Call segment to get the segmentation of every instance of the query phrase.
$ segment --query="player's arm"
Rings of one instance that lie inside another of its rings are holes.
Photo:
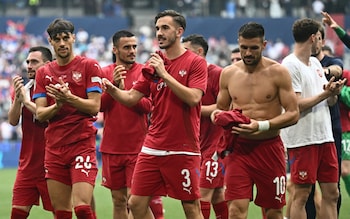
[[[141,100],[137,102],[137,104],[132,107],[135,111],[140,113],[147,114],[151,112],[152,107],[152,103],[151,98],[148,97],[144,97],[140,99]]]
[[[330,75],[329,79],[332,75],[333,76],[338,79],[342,77],[342,74],[343,70],[341,66],[336,64],[328,66],[324,69],[325,71],[326,77],[328,73],[329,77]]]
[[[292,81],[290,75],[288,71],[285,67],[281,65],[277,65],[275,72],[281,73],[277,77],[276,82],[277,80],[278,93],[280,102],[284,110],[283,113],[269,120],[270,124],[270,129],[279,129],[287,127],[293,125],[298,122],[299,116],[299,110],[297,98],[292,86]]]
[[[97,92],[89,92],[87,95],[88,98],[83,98],[73,94],[70,90],[69,85],[65,83],[61,78],[60,80],[60,86],[55,85],[51,84],[45,87],[47,91],[47,95],[53,98],[56,102],[56,104],[59,103],[58,105],[63,104],[63,103],[68,104],[75,108],[79,111],[93,116],[97,115],[100,109],[101,97],[101,93]]]
[[[179,82],[168,73],[165,68],[163,60],[158,54],[152,53],[152,57],[149,60],[149,62],[150,66],[154,67],[156,71],[158,76],[162,78],[163,80],[176,96],[191,107],[196,106],[200,102],[203,95],[203,91],[197,88],[194,88],[188,87],[184,85]],[[207,76],[207,72],[202,72],[205,73]],[[207,71],[206,67],[204,70]]]
[[[14,99],[9,110],[8,115],[9,123],[14,126],[16,126],[19,122],[22,110],[22,106],[25,106],[28,110],[34,114],[35,114],[36,107],[34,103],[31,101],[29,96],[27,96],[26,91],[27,93],[25,86],[23,86],[23,81],[22,77],[16,75],[13,79],[14,88],[15,90],[15,94]]]
[[[41,122],[44,122],[50,120],[51,118],[55,116],[62,106],[62,103],[58,103],[56,102],[55,104],[48,106],[47,105],[47,101],[46,97],[40,97],[35,99],[36,109],[36,119]]]
[[[101,93],[97,92],[89,92],[87,95],[88,98],[86,99],[72,94],[68,96],[67,97],[65,102],[77,109],[79,111],[94,116],[99,112],[101,100]]]
[[[8,120],[10,125],[14,126],[18,125],[21,113],[22,105],[21,103],[16,96],[15,96],[13,101],[8,112]]]
[[[20,115],[21,117],[22,102],[23,98],[21,94],[21,90],[24,89],[22,77],[18,76],[14,76],[12,80],[13,81],[14,91],[14,98],[8,112],[8,120],[11,125],[15,126],[19,123]]]
[[[328,83],[328,84],[324,85],[324,89],[323,92],[322,92],[317,95],[310,97],[306,98],[302,98],[300,93],[298,91],[297,95],[298,99],[299,111],[302,112],[309,109],[313,107],[322,101],[327,99],[329,105],[331,105],[336,102],[337,98],[336,96],[338,95],[346,80],[346,79],[335,81],[333,76]]]
[[[144,94],[134,89],[126,90],[122,90],[117,87],[111,83],[108,79],[104,78],[102,80],[102,87],[105,92],[109,93],[112,97],[112,98],[129,107],[135,106],[140,100],[144,95]]]
[[[341,41],[349,48],[350,48],[350,35],[346,33],[346,32],[343,28],[339,26],[335,20],[326,12],[321,12],[322,16],[323,14],[322,22],[326,24],[333,29]]]
[[[217,101],[216,105],[217,109],[225,110],[229,110],[232,101],[231,97],[229,93],[228,86],[229,77],[231,76],[231,72],[227,71],[227,69],[224,69],[221,74],[220,76],[219,85],[219,92],[217,97]]]
[[[216,104],[213,104],[209,105],[202,105],[201,108],[201,116],[204,117],[209,117],[214,110],[218,108],[217,107]]]

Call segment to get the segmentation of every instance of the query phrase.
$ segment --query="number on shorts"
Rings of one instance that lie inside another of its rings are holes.
[[[276,177],[273,181],[274,184],[276,184],[276,195],[278,196],[282,194],[285,194],[286,188],[286,177],[284,176],[280,176],[282,177]]]
[[[90,156],[87,156],[85,161],[84,162],[84,157],[82,156],[77,156],[75,160],[76,162],[75,169],[83,169],[83,168],[87,169],[91,169],[92,165],[90,162]]]
[[[217,176],[218,172],[218,169],[219,165],[217,161],[210,161],[210,160],[205,163],[206,169],[206,176],[208,176],[213,177],[213,178]]]
[[[191,185],[190,172],[188,169],[183,169],[182,168],[181,173],[184,177],[185,181],[183,182],[182,183],[183,187],[189,187]]]

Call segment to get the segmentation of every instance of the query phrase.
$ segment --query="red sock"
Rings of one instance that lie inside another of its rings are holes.
[[[215,210],[216,218],[219,219],[228,219],[228,209],[227,202],[225,201],[218,203],[214,205],[213,206],[214,212]]]
[[[149,205],[153,214],[155,219],[164,219],[163,208],[162,200],[161,196],[153,196],[151,200]]]
[[[263,208],[261,208],[262,212],[262,217],[263,219],[267,219],[265,209]]]
[[[93,211],[92,210],[90,205],[79,205],[81,206],[77,206],[74,208],[75,214],[77,217],[77,219],[94,219]]]
[[[211,206],[210,202],[208,202],[200,201],[201,209],[202,213],[204,217],[204,219],[208,219],[210,218],[210,214]]]
[[[55,212],[55,219],[72,219],[72,213],[71,211],[57,210]]]
[[[29,216],[29,212],[27,212],[17,208],[12,208],[11,215],[11,219],[25,219]]]

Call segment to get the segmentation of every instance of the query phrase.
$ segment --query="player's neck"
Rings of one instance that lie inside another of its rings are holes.
[[[309,63],[311,55],[311,48],[308,44],[307,46],[304,42],[304,44],[295,44],[294,53],[297,58],[306,65],[309,65]]]
[[[117,65],[121,65],[124,66],[126,70],[127,70],[131,69],[134,63],[131,64],[118,61],[117,60],[115,64]]]
[[[68,64],[72,61],[74,60],[75,56],[76,55],[71,55],[69,56],[64,58],[58,57],[56,59],[58,65],[60,66],[64,66]]]
[[[175,44],[170,47],[166,49],[165,48],[165,53],[168,59],[171,60],[172,60],[180,56],[186,52],[186,49],[180,44]]]

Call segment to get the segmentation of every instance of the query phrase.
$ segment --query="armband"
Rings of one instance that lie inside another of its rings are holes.
[[[269,120],[265,120],[263,121],[258,121],[258,131],[266,131],[270,129],[270,124]]]
[[[340,38],[344,37],[346,34],[345,30],[340,27],[336,27],[334,30],[338,36]]]

